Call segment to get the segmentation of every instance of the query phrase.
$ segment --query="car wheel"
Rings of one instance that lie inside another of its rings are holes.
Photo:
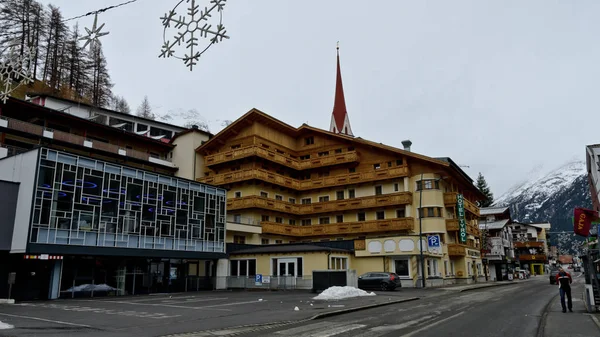
[[[381,283],[381,290],[383,291],[387,291],[389,288],[388,284],[386,283]]]

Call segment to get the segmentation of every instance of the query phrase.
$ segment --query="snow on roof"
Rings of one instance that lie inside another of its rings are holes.
[[[508,210],[508,207],[486,207],[484,208],[480,208],[480,214],[481,216],[488,215],[497,214],[501,214]]]
[[[533,223],[525,224],[535,227],[545,229],[549,229],[551,228],[551,224],[548,222],[544,222],[542,223]]]
[[[479,229],[486,229],[490,230],[497,229],[501,229],[505,226],[510,222],[510,219],[505,219],[501,220],[492,222],[485,222],[480,221],[479,224]]]

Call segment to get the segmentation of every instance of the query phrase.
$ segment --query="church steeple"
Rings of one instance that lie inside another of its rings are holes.
[[[346,108],[341,74],[339,54],[339,41],[336,48],[337,50],[337,71],[336,84],[334,106],[330,126],[330,131],[336,133],[347,134],[345,135],[353,136]]]

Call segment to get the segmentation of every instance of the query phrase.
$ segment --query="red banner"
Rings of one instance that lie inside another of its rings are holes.
[[[591,225],[593,221],[598,221],[599,215],[597,211],[581,208],[575,208],[574,213],[574,233],[581,236],[588,237],[590,231]]]

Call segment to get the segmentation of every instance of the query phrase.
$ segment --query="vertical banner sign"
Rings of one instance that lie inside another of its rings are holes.
[[[598,212],[592,210],[581,208],[574,208],[574,233],[581,236],[587,237],[589,236],[592,222],[597,221],[598,219]]]
[[[464,197],[462,194],[458,194],[457,197],[457,214],[459,225],[459,232],[460,242],[462,243],[466,243],[467,241],[466,221],[465,220],[464,201]]]

